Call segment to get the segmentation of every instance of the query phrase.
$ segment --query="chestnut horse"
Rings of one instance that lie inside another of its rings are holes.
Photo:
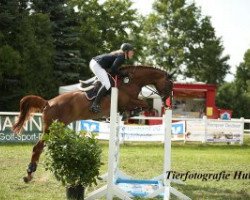
[[[12,130],[16,133],[20,133],[24,124],[29,118],[31,113],[37,111],[42,112],[42,119],[44,124],[43,129],[44,133],[48,132],[48,128],[55,119],[67,125],[72,122],[83,119],[97,119],[110,114],[110,104],[111,100],[109,95],[104,96],[101,102],[101,113],[94,113],[89,109],[93,101],[87,100],[86,93],[79,90],[59,95],[52,99],[46,100],[39,96],[29,95],[22,98],[20,102],[20,115],[18,120],[14,125]],[[154,92],[162,97],[163,103],[172,93],[173,83],[171,80],[171,75],[162,70],[156,68],[144,66],[127,66],[120,69],[127,74],[129,78],[124,81],[122,79],[118,85],[119,92],[118,97],[118,110],[120,111],[131,110],[137,108],[145,109],[148,107],[147,103],[143,100],[138,99],[138,96],[143,86],[150,85],[154,85],[156,90]],[[37,144],[33,148],[33,150],[30,164],[28,165],[27,174],[28,174],[24,179],[25,182],[29,182],[32,178],[37,166],[38,161],[44,147],[44,140],[39,140]]]

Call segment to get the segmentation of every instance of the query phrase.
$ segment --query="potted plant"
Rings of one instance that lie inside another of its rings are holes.
[[[84,188],[93,184],[97,184],[97,178],[98,180],[100,166],[102,165],[101,160],[101,149],[96,138],[92,135],[86,137],[86,132],[82,132],[78,133],[66,127],[63,123],[57,122],[53,122],[49,129],[49,133],[43,136],[46,144],[45,153],[45,169],[51,171],[55,176],[57,180],[61,181],[66,188],[67,199],[71,199],[80,200],[84,199]]]

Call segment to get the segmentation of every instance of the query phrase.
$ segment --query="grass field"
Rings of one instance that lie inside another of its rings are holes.
[[[179,185],[171,184],[176,188],[184,193],[192,199],[213,199],[217,200],[222,199],[250,199],[250,136],[246,136],[244,141],[244,145],[209,144],[179,143],[172,143],[172,170],[185,173],[189,171],[193,173],[217,173],[224,171],[231,174],[228,180],[219,180],[221,181],[211,180],[205,181],[189,179],[185,181],[187,185]],[[22,178],[26,173],[26,168],[31,156],[32,145],[28,144],[4,145],[0,144],[0,200],[61,200],[65,199],[65,188],[60,183],[56,181],[52,174],[44,170],[42,155],[37,172],[32,182],[28,184],[23,183]],[[163,161],[163,144],[153,143],[126,143],[121,146],[120,169],[130,175],[132,175],[137,178],[151,178],[162,173]],[[103,173],[107,171],[107,159],[108,145],[105,141],[100,143],[103,149],[103,160],[104,164],[101,170]],[[244,179],[236,180],[232,178],[235,171],[241,171],[248,174],[248,179]],[[174,196],[170,199],[176,199]]]

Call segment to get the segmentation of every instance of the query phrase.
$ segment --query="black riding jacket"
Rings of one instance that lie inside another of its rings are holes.
[[[107,69],[111,69],[111,74],[114,75],[118,74],[119,73],[118,69],[125,61],[125,54],[123,53],[120,53],[116,54],[105,54],[99,55],[93,58],[101,67],[107,70]]]

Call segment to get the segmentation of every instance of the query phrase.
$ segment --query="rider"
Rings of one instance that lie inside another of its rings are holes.
[[[94,112],[99,112],[101,111],[100,104],[101,99],[110,88],[111,86],[108,75],[106,70],[110,69],[112,75],[125,75],[120,73],[118,69],[123,63],[124,63],[126,59],[130,59],[132,58],[134,54],[134,50],[133,46],[129,43],[123,43],[120,48],[119,50],[106,54],[99,55],[95,57],[91,60],[89,65],[91,70],[96,76],[101,83],[102,85],[98,92],[97,96],[92,104],[91,109]]]

